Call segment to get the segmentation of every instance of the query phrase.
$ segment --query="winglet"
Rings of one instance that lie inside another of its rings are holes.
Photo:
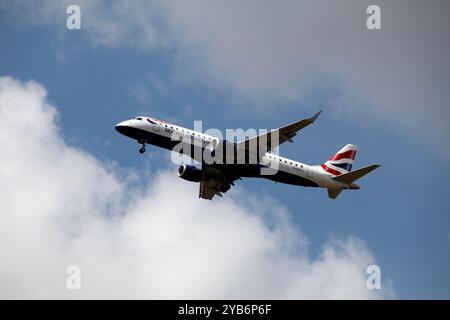
[[[322,112],[322,110],[319,111],[315,114],[309,119],[312,123],[316,121],[315,120],[319,117]]]

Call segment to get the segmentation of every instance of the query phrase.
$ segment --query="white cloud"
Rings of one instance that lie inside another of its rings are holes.
[[[353,238],[331,240],[325,245],[321,256],[313,261],[308,256],[306,238],[290,224],[290,213],[273,199],[250,194],[238,186],[228,197],[210,202],[196,199],[197,185],[179,180],[173,172],[161,172],[145,187],[133,187],[125,178],[122,169],[102,163],[84,151],[67,145],[59,135],[56,107],[47,104],[45,88],[33,81],[21,82],[10,77],[2,77],[0,81],[0,143],[2,150],[0,165],[0,280],[0,298],[382,298],[391,293],[389,286],[381,291],[371,291],[366,288],[366,267],[374,262],[373,256],[361,241]],[[67,265],[80,265],[82,274],[82,291],[69,291],[65,286]]]

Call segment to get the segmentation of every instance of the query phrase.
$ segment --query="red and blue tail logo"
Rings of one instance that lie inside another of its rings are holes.
[[[357,147],[351,144],[347,144],[333,156],[327,161],[323,164],[321,164],[322,169],[332,175],[338,176],[339,175],[350,172],[352,168],[352,165],[356,155]]]

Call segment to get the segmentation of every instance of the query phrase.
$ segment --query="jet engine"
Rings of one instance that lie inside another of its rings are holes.
[[[179,177],[188,181],[195,182],[199,182],[202,178],[202,170],[194,166],[183,164],[178,168],[178,175]]]

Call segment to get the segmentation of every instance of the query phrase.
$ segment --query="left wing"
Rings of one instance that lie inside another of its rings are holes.
[[[266,149],[263,151],[268,151],[272,150],[278,146],[286,141],[293,142],[292,138],[297,135],[298,131],[311,124],[318,118],[322,111],[319,111],[314,115],[310,118],[304,119],[280,128],[258,136],[245,140],[236,144],[239,149],[251,150],[255,152],[260,150],[261,146]]]
[[[200,181],[199,192],[199,198],[208,199],[206,200],[211,200],[215,195],[222,196],[222,194],[220,190],[221,183],[215,180],[202,180]]]
[[[203,164],[202,168],[205,174],[200,182],[199,189],[199,198],[211,200],[215,195],[222,197],[222,193],[226,192],[234,185],[234,181],[241,178],[238,176],[228,176],[221,170],[204,165]]]

